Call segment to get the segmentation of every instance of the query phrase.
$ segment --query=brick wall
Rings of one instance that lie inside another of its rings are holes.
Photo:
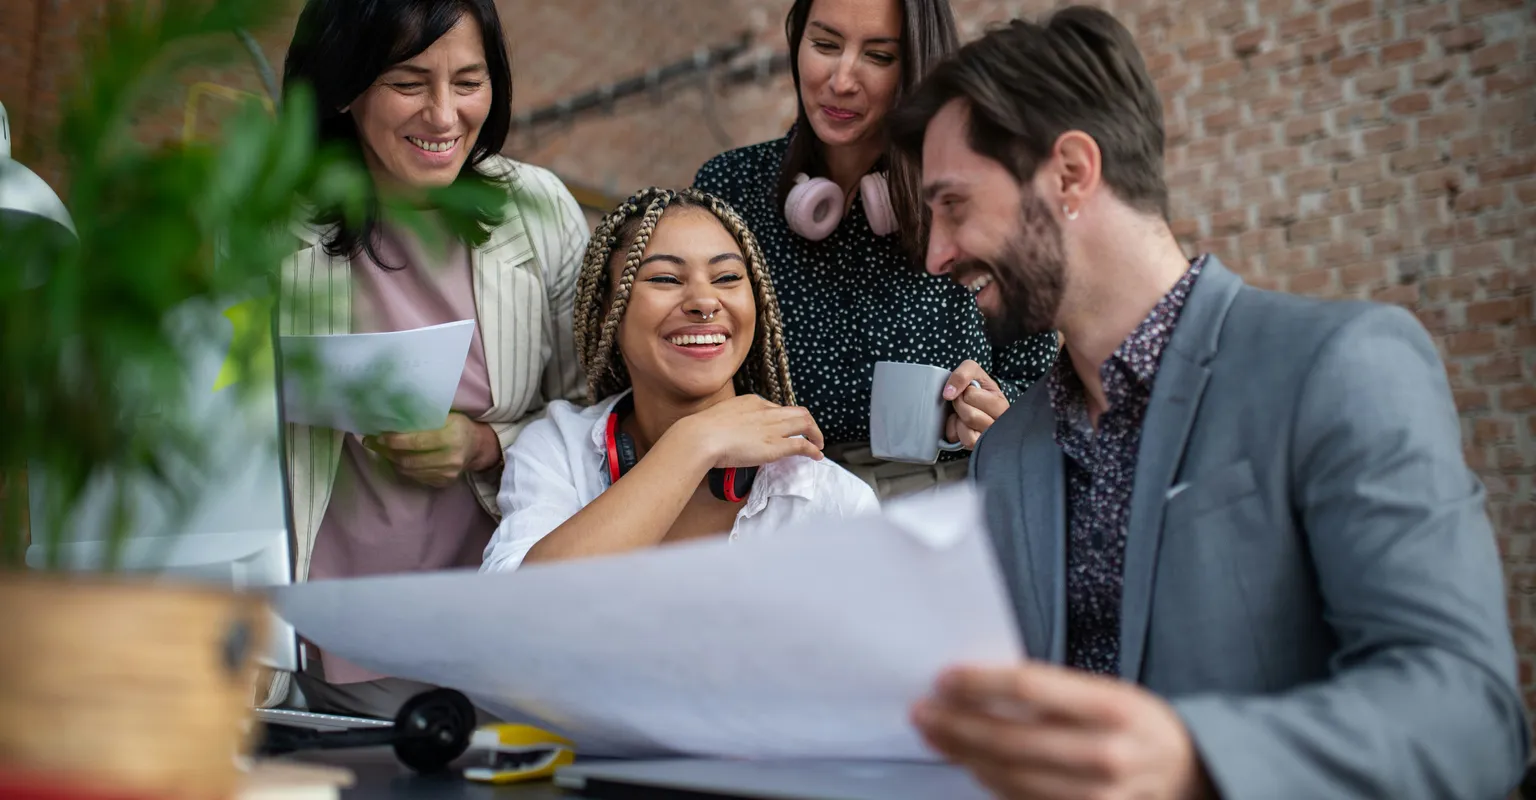
[[[1527,704],[1536,707],[1536,506],[1533,496],[1536,432],[1536,322],[1532,315],[1536,236],[1536,9],[1529,0],[1173,0],[1104,0],[1137,34],[1164,95],[1170,142],[1167,162],[1177,234],[1189,248],[1214,251],[1258,285],[1328,297],[1369,297],[1414,309],[1439,341],[1462,414],[1467,459],[1486,481],[1506,573]],[[647,184],[684,185],[703,161],[721,150],[781,135],[793,118],[794,102],[786,73],[723,88],[707,81],[683,81],[596,114],[512,136],[508,154],[551,167],[598,206]],[[783,0],[499,0],[514,52],[516,110],[529,110],[690,55],[694,49],[752,36],[758,52],[782,49]],[[0,92],[24,139],[43,134],[66,76],[77,26],[101,0],[8,0],[0,5]],[[1051,3],[953,0],[965,37],[975,36],[988,22],[1046,10]],[[279,66],[288,29],[261,35],[269,59]],[[253,72],[236,68],[214,78],[242,88],[256,89]],[[174,136],[181,123],[176,119],[147,119],[146,135]]]

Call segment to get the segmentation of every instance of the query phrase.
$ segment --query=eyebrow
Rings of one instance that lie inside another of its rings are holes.
[[[832,35],[846,39],[847,37],[839,31],[824,23],[819,21],[812,21],[810,25],[821,29]],[[899,39],[890,37],[878,37],[865,40],[864,44],[899,44]]]
[[[666,262],[681,266],[686,263],[682,258],[672,254],[658,253],[645,258],[640,262],[639,267],[654,262]],[[714,265],[725,261],[734,260],[745,264],[744,259],[738,253],[727,252],[718,254],[710,259],[708,263]]]
[[[931,183],[925,184],[922,191],[922,198],[924,203],[931,203],[936,196],[944,191],[952,189],[957,185],[954,181],[946,179],[940,179]]]
[[[403,71],[419,75],[430,75],[432,71],[427,68],[415,65],[407,64],[398,64],[389,68],[386,72],[395,71]],[[488,71],[485,63],[477,63],[469,66],[462,67],[455,71],[455,74],[462,74],[470,72],[479,72]]]

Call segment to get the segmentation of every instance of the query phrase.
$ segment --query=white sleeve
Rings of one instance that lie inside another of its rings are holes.
[[[851,472],[834,462],[824,461],[817,465],[820,470],[817,504],[821,512],[838,514],[843,517],[853,517],[878,513],[881,507],[878,497],[870,486]]]
[[[507,450],[497,501],[502,517],[484,553],[481,572],[510,571],[517,569],[530,549],[542,538],[579,512],[584,505],[571,470],[571,460],[558,430],[553,422],[546,418],[530,423]]]

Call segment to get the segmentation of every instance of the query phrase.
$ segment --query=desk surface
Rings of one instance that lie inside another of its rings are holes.
[[[352,770],[356,777],[354,785],[341,793],[344,800],[459,800],[580,800],[581,795],[556,788],[548,779],[521,784],[497,785],[477,783],[463,779],[457,769],[438,775],[419,775],[394,759],[393,749],[386,747],[317,751],[286,756],[294,760],[338,766]]]

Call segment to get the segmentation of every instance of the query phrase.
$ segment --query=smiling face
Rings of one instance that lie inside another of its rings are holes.
[[[480,26],[472,14],[463,14],[455,26],[419,55],[389,68],[350,105],[371,174],[379,185],[420,189],[450,185],[455,180],[479,134],[492,105],[492,94]]]
[[[902,74],[900,40],[902,33],[902,11],[897,0],[816,0],[812,5],[796,57],[799,76],[799,95],[812,129],[821,143],[833,147],[881,143],[884,119],[898,92]]]
[[[656,391],[683,402],[735,395],[733,379],[749,355],[756,332],[756,304],[746,263],[737,241],[711,212],[693,207],[674,207],[662,214],[641,257],[618,332],[618,347],[636,393]],[[610,297],[614,295],[623,265],[623,250],[617,250],[610,266]]]
[[[972,150],[967,137],[968,111],[962,100],[949,102],[930,122],[922,149],[924,195],[932,213],[926,267],[931,274],[946,275],[972,291],[994,344],[1007,345],[1033,334],[1054,330],[1065,289],[1067,268],[1062,231],[1049,206],[1032,183],[1021,186],[1003,165]]]

